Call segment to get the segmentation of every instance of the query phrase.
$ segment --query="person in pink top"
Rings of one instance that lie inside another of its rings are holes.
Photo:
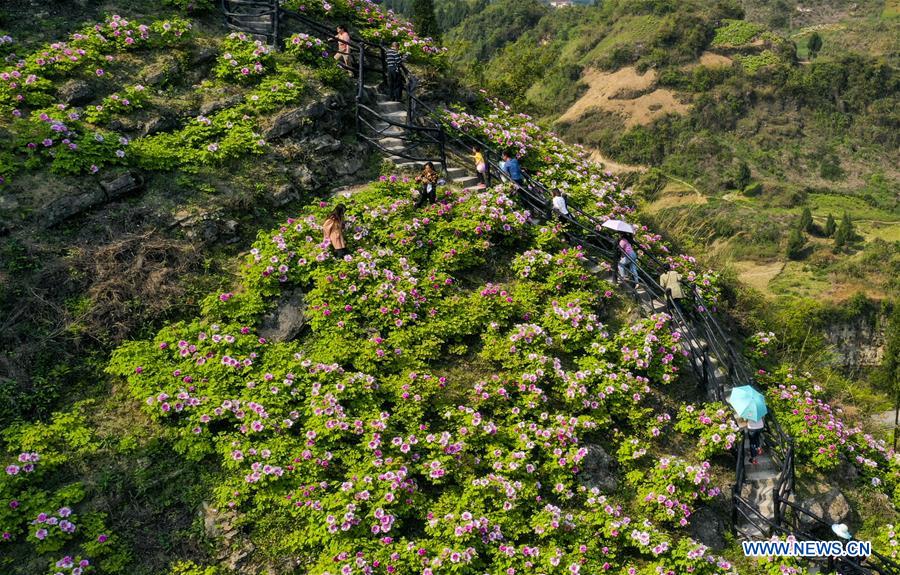
[[[628,281],[625,277],[625,268],[627,266],[635,285],[639,284],[639,279],[637,267],[637,254],[630,241],[631,237],[629,234],[622,232],[618,244],[619,249],[622,256],[618,263],[618,275],[621,281]]]
[[[351,53],[351,37],[345,25],[339,25],[337,28],[337,51],[334,56],[338,63],[343,65],[351,70],[353,69],[353,63]]]

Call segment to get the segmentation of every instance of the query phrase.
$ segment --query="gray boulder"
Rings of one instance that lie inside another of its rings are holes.
[[[690,516],[688,530],[692,538],[717,551],[721,550],[726,546],[725,538],[726,526],[722,518],[709,508],[703,507]]]
[[[143,123],[140,128],[141,135],[145,136],[152,135],[163,132],[170,131],[176,128],[178,124],[174,118],[165,116],[153,116]]]
[[[103,190],[108,200],[115,199],[133,191],[138,190],[141,186],[141,182],[134,177],[131,173],[127,173],[112,180],[101,182],[100,186]]]
[[[236,105],[243,101],[243,96],[239,94],[232,94],[204,102],[202,104],[200,108],[200,113],[204,115],[208,115],[213,113]]]
[[[140,71],[139,75],[145,84],[152,86],[160,85],[177,76],[180,71],[180,66],[177,60],[171,56],[163,56],[158,60],[147,66]]]
[[[277,207],[282,207],[291,202],[298,200],[299,197],[294,187],[289,184],[284,184],[275,187],[272,194],[272,204]]]
[[[319,184],[319,182],[314,173],[306,164],[298,164],[291,170],[291,174],[294,180],[302,189],[309,190],[317,188]]]
[[[305,106],[289,109],[281,112],[272,117],[263,133],[265,139],[269,140],[283,137],[298,129],[308,121],[321,117],[328,109],[329,100],[325,99],[311,103]]]
[[[614,458],[608,454],[600,445],[593,444],[589,444],[585,446],[588,451],[585,457],[582,461],[582,468],[580,474],[580,479],[583,484],[590,488],[596,487],[605,492],[613,492],[617,487],[617,481],[615,471],[617,464]]]
[[[313,139],[309,142],[315,152],[333,152],[341,149],[342,145],[340,141],[328,134],[324,134]]]
[[[304,293],[298,288],[283,295],[274,311],[264,316],[259,331],[260,336],[270,341],[280,342],[289,341],[295,338],[306,324],[307,320],[305,315],[306,305]]]
[[[801,500],[800,507],[823,520],[827,524],[847,523],[851,519],[852,509],[848,500],[838,488],[821,483],[814,486],[812,495]],[[819,522],[804,514],[798,514],[801,526],[805,529],[812,529],[822,527]]]
[[[82,80],[71,80],[64,83],[58,90],[59,98],[66,103],[74,106],[78,106],[86,104],[92,101],[95,96],[94,90],[90,84]]]

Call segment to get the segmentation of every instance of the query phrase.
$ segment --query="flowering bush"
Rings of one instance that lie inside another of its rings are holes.
[[[786,433],[792,435],[799,460],[810,462],[818,468],[826,470],[836,468],[843,458],[856,466],[861,476],[873,487],[884,491],[894,498],[895,502],[900,501],[900,456],[886,445],[884,441],[875,438],[858,427],[849,425],[842,419],[842,409],[833,407],[823,399],[823,388],[810,382],[807,375],[798,374],[788,367],[781,367],[773,373],[761,373],[761,381],[768,384],[767,401],[772,409],[778,414],[779,420]]]
[[[762,365],[767,365],[771,363],[773,359],[773,354],[777,345],[777,338],[773,332],[757,332],[748,338],[746,355]]]
[[[107,122],[114,116],[130,114],[132,111],[140,109],[144,106],[147,100],[146,90],[143,85],[138,84],[127,88],[121,94],[117,93],[112,94],[103,99],[101,104],[87,107],[84,111],[83,117],[87,121],[94,124],[99,124]]]
[[[638,496],[639,505],[646,509],[652,518],[663,523],[676,523],[685,527],[694,509],[695,502],[711,499],[721,493],[718,487],[710,486],[709,463],[691,464],[679,458],[663,457],[649,473],[632,472],[631,476],[640,477]]]
[[[450,131],[474,137],[499,150],[507,150],[517,155],[524,169],[547,189],[558,189],[589,215],[602,220],[624,217],[634,212],[631,190],[625,189],[609,172],[603,172],[582,147],[567,144],[554,134],[546,132],[527,115],[514,113],[509,106],[495,99],[485,98],[486,113],[480,116],[460,108],[444,110],[440,119]],[[717,275],[712,272],[698,269],[696,260],[689,256],[670,256],[668,248],[657,234],[651,233],[647,227],[638,225],[635,234],[639,249],[667,259],[670,266],[682,273],[684,281],[695,287],[703,298],[711,305],[716,303],[720,294]]]
[[[320,63],[323,58],[329,58],[328,46],[321,40],[304,33],[299,33],[291,36],[285,42],[285,52],[293,55],[306,64],[315,65]]]
[[[411,181],[387,177],[347,199],[346,236],[352,252],[342,259],[334,258],[320,227],[329,207],[322,202],[259,239],[250,252],[240,288],[211,296],[204,304],[204,317],[164,328],[153,340],[128,343],[115,352],[109,370],[126,378],[131,394],[145,402],[148,414],[176,430],[179,451],[191,458],[216,458],[224,472],[215,490],[215,504],[240,512],[251,536],[265,538],[267,553],[300,557],[314,574],[384,569],[390,572],[530,572],[537,569],[592,573],[610,569],[623,572],[635,565],[692,565],[704,573],[728,573],[732,567],[694,543],[675,541],[654,525],[651,514],[678,525],[654,504],[640,517],[581,481],[590,442],[598,440],[613,417],[621,419],[622,432],[643,428],[642,419],[627,416],[667,371],[658,366],[668,351],[665,317],[611,336],[598,321],[606,297],[584,288],[591,283],[577,250],[554,253],[535,249],[536,234],[502,188],[466,192],[444,191],[436,205],[414,211]],[[310,334],[298,342],[270,342],[252,327],[273,300],[287,288],[304,290]],[[713,495],[704,469],[673,460],[668,464],[680,474],[676,493],[682,518],[699,498]],[[470,278],[488,259],[515,259],[515,276],[486,284]],[[460,345],[483,352],[478,362],[459,361],[467,375],[447,369],[448,351]],[[636,359],[624,344],[639,346]]]
[[[733,411],[730,407],[718,402],[713,402],[701,408],[691,405],[681,406],[674,428],[680,432],[698,436],[696,456],[705,459],[731,451],[734,445],[742,441],[743,434],[733,417]]]
[[[69,111],[65,105],[60,105],[55,108],[35,111],[29,118],[18,118],[12,123],[17,137],[17,146],[22,157],[25,167],[32,168],[48,163],[54,172],[65,174],[85,174],[98,171],[102,166],[122,163],[129,140],[109,132],[87,128],[81,121],[79,112]]]
[[[21,169],[33,169],[49,164],[54,173],[83,174],[99,172],[104,166],[126,163],[128,139],[120,135],[91,126],[105,124],[115,116],[125,114],[144,105],[147,95],[140,84],[108,96],[101,102],[82,110],[70,108],[67,104],[52,105],[56,98],[55,82],[68,78],[107,77],[109,67],[124,52],[138,49],[170,47],[184,41],[191,25],[188,21],[180,19],[161,20],[145,25],[114,14],[101,23],[87,27],[71,35],[68,41],[48,44],[34,51],[0,72],[0,112],[11,117],[14,153],[4,152],[0,165],[0,186]]]
[[[0,558],[6,553],[6,546],[23,541],[29,543],[36,553],[54,558],[50,566],[50,573],[88,573],[94,565],[101,565],[104,573],[121,573],[128,559],[114,536],[109,534],[103,514],[81,509],[85,491],[83,484],[66,482],[65,468],[75,460],[83,461],[97,452],[97,441],[86,413],[90,408],[90,402],[82,402],[74,406],[69,412],[58,414],[45,423],[15,424],[4,430],[3,445],[19,454],[6,458],[0,450],[0,464],[7,464],[0,472]],[[57,560],[62,549],[77,551]]]
[[[236,109],[227,109],[208,117],[200,115],[179,131],[158,134],[136,140],[132,146],[139,165],[148,169],[171,169],[180,166],[189,168],[207,164],[216,164],[252,153],[261,153],[266,144],[255,130],[255,125],[249,116]]]
[[[36,51],[6,70],[0,70],[0,111],[9,111],[17,107],[47,106],[52,100],[51,92],[54,85],[49,80],[80,74],[102,76],[106,73],[102,66],[105,62],[114,61],[117,52],[145,47],[160,48],[170,46],[182,41],[191,27],[191,23],[181,19],[160,20],[146,26],[114,14],[104,22],[91,26],[71,35],[69,41],[51,43]]]
[[[222,52],[218,58],[213,72],[218,78],[234,82],[247,84],[257,82],[268,70],[272,62],[271,49],[260,40],[256,40],[242,32],[234,32],[229,35],[222,45]]]
[[[433,39],[420,37],[409,22],[400,18],[392,10],[384,10],[371,0],[287,0],[282,4],[287,8],[318,19],[325,19],[335,22],[350,22],[359,29],[359,34],[367,41],[383,45],[398,41],[402,50],[410,55],[413,61],[436,63],[435,57],[443,53],[445,49],[438,47]]]

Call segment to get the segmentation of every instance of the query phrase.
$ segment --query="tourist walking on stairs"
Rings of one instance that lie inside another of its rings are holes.
[[[625,276],[626,266],[633,279],[635,286],[639,283],[639,278],[637,266],[637,254],[630,241],[631,235],[621,231],[618,246],[621,256],[618,265],[618,276],[620,281],[628,281]]]
[[[329,243],[335,252],[335,257],[342,258],[347,255],[348,252],[343,232],[344,228],[344,222],[345,206],[342,204],[338,204],[325,220],[323,224],[324,241]]]
[[[659,279],[660,286],[665,290],[668,306],[682,310],[680,305],[684,295],[681,283],[682,275],[673,268],[671,268],[662,274]]]
[[[394,41],[385,53],[385,62],[387,70],[387,76],[390,101],[400,101],[402,97],[403,82],[402,78],[401,69],[402,62],[406,59],[406,55],[399,53],[399,44]]]
[[[419,197],[415,205],[416,209],[422,207],[426,201],[433,204],[436,200],[436,189],[439,177],[432,162],[428,162],[421,173],[414,180],[421,185]]]
[[[486,177],[487,171],[487,166],[482,152],[480,148],[475,145],[472,149],[474,163],[479,183],[479,187],[486,187],[487,185]]]
[[[519,163],[517,158],[511,156],[509,152],[503,152],[502,157],[503,158],[502,169],[506,176],[519,187],[524,187],[524,177]]]
[[[353,62],[351,52],[351,37],[345,25],[337,25],[337,50],[334,57],[337,62],[347,68],[352,75],[353,67]]]
[[[757,458],[762,452],[760,445],[761,434],[765,426],[765,422],[764,418],[756,421],[738,417],[737,421],[740,428],[746,432],[749,444],[749,463],[754,465],[757,464]]]

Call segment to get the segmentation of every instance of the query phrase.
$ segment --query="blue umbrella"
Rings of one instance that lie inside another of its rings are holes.
[[[728,402],[735,410],[738,416],[751,421],[758,421],[762,419],[768,411],[764,396],[750,385],[732,388],[728,398]]]

